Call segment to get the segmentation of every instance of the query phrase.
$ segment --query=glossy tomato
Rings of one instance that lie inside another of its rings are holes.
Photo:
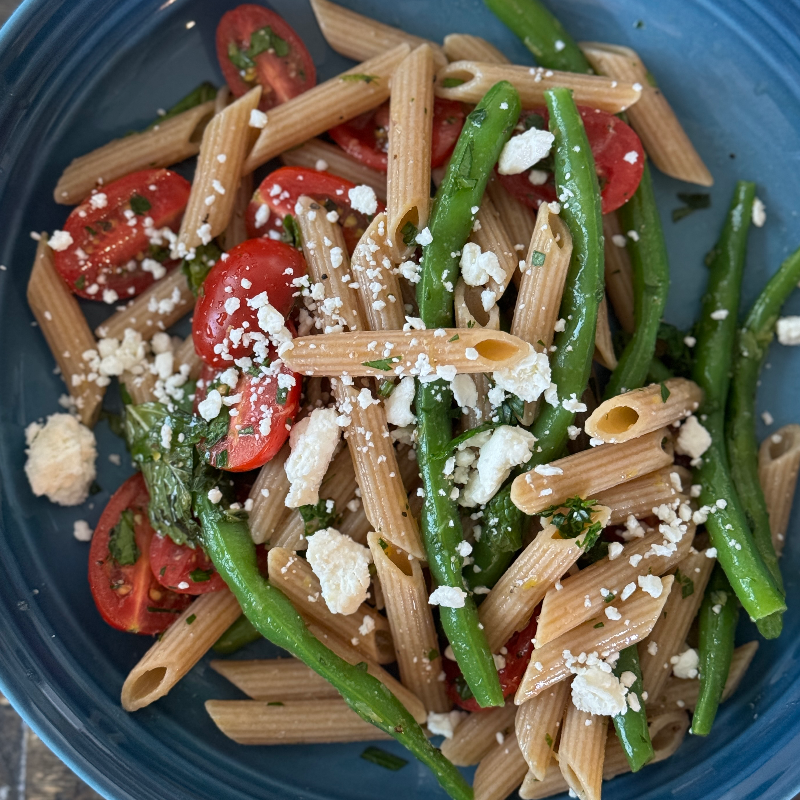
[[[226,398],[239,398],[231,407],[223,405],[220,416],[210,424],[215,438],[201,441],[198,447],[203,458],[213,466],[233,472],[243,472],[255,469],[272,459],[288,438],[292,420],[297,418],[300,402],[302,377],[289,369],[283,362],[276,368],[277,353],[270,347],[269,356],[272,362],[272,369],[267,369],[267,374],[255,366],[241,372],[234,390],[220,380],[220,372],[209,366],[205,367],[202,376],[202,388],[198,388],[195,401],[198,405],[213,388]]]
[[[301,253],[293,247],[278,241],[263,238],[248,240],[232,248],[211,270],[206,278],[193,317],[193,336],[196,352],[205,363],[218,367],[228,367],[233,359],[252,354],[253,345],[247,331],[260,331],[257,309],[248,304],[248,300],[266,292],[270,304],[285,318],[294,304],[294,295],[298,290],[292,281],[306,274],[306,263]],[[227,359],[222,356],[226,352],[232,357]]]
[[[276,13],[259,5],[245,4],[225,13],[221,19],[216,32],[217,55],[224,76],[233,94],[239,97],[260,83],[262,92],[259,108],[265,111],[292,98],[313,87],[317,81],[313,60],[301,39],[286,21]]]
[[[137,295],[154,282],[154,273],[162,273],[162,265],[170,257],[165,248],[151,244],[147,230],[166,228],[178,229],[191,189],[190,183],[177,174],[165,169],[138,171],[114,181],[91,195],[71,212],[63,228],[72,237],[72,245],[55,252],[55,266],[71,290],[82,297],[112,302]],[[167,268],[178,262],[167,262]]]
[[[384,172],[387,172],[390,108],[388,101],[375,109],[328,130],[329,134],[347,153],[371,168]],[[434,104],[431,150],[431,164],[432,168],[442,165],[451,153],[460,134],[466,116],[462,103],[436,97]]]
[[[627,202],[637,189],[644,169],[644,152],[640,139],[628,125],[617,117],[601,110],[578,106],[591,148],[601,189],[603,214],[612,212]],[[543,202],[551,202],[557,199],[551,158],[533,166],[534,178],[543,172],[548,173],[543,184],[531,183],[531,169],[515,175],[499,175],[502,185],[518,199],[535,210]],[[547,108],[537,108],[530,111],[523,111],[521,118],[523,125],[547,128],[549,117]]]
[[[523,630],[516,633],[510,638],[505,647],[505,666],[497,672],[504,698],[507,698],[515,693],[528,666],[534,649],[532,641],[536,631],[537,624],[536,619],[541,607],[537,607],[530,622]],[[446,676],[448,693],[454,704],[469,712],[476,712],[487,710],[480,707],[469,689],[457,663],[444,657],[443,665]]]
[[[176,593],[160,585],[152,573],[150,563],[150,546],[155,534],[148,520],[147,511],[149,496],[143,477],[137,474],[128,479],[112,496],[103,512],[93,535],[89,557],[89,583],[94,601],[103,619],[114,628],[140,634],[157,634],[163,632],[190,603],[191,599],[188,595]]]
[[[186,544],[178,545],[169,537],[156,534],[151,540],[149,553],[151,570],[157,581],[163,586],[179,594],[198,595],[222,590],[227,588],[224,581],[205,552],[198,546],[193,548]]]
[[[302,195],[306,195],[317,201],[329,212],[336,212],[339,222],[342,226],[348,250],[351,254],[373,216],[352,210],[348,191],[357,187],[351,182],[327,172],[298,167],[282,167],[267,176],[255,192],[246,212],[246,223],[249,237],[264,236],[282,232],[282,221],[287,214],[294,214],[295,205]],[[385,205],[378,200],[376,214],[385,209]],[[268,209],[269,215],[264,214],[262,207]]]

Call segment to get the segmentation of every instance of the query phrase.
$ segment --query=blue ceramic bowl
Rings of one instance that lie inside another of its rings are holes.
[[[215,23],[234,0],[27,0],[0,34],[0,265],[0,350],[6,381],[0,412],[0,688],[51,748],[106,797],[183,800],[277,798],[363,800],[381,797],[431,798],[444,796],[426,770],[415,763],[394,774],[359,759],[363,745],[250,748],[236,746],[217,731],[202,708],[204,699],[237,696],[236,691],[202,662],[167,698],[131,716],[122,711],[117,698],[125,675],[147,648],[150,641],[109,629],[96,613],[86,579],[87,546],[72,539],[72,522],[79,517],[95,523],[108,496],[131,471],[108,462],[108,455],[125,451],[103,422],[98,427],[101,491],[87,508],[63,509],[33,497],[22,470],[25,424],[55,411],[63,387],[24,298],[34,247],[29,231],[59,228],[68,211],[52,201],[53,184],[70,159],[146,122],[204,79],[221,82],[214,49]],[[755,179],[768,210],[767,226],[752,233],[744,295],[748,303],[798,239],[800,139],[800,43],[795,28],[800,16],[799,0],[771,3],[752,0],[679,0],[647,4],[633,0],[563,0],[558,5],[563,21],[576,38],[622,43],[636,48],[655,74],[716,179],[710,208],[673,225],[668,212],[679,204],[675,192],[693,189],[657,174],[656,180],[674,274],[667,319],[684,327],[694,319],[706,277],[701,258],[717,237],[734,180]],[[800,788],[800,617],[789,612],[781,639],[763,644],[738,694],[721,709],[712,737],[687,740],[674,758],[635,775],[615,779],[607,788],[607,798],[791,798]],[[436,40],[453,31],[477,33],[502,46],[517,63],[530,63],[527,52],[477,0],[343,0],[347,6]],[[770,410],[778,425],[799,419],[800,352],[775,346],[763,378],[759,410]],[[324,80],[348,64],[326,46],[306,0],[270,0],[303,37]],[[783,560],[790,609],[800,608],[798,517]],[[258,643],[245,656],[276,654],[266,643]],[[88,312],[93,323],[108,311],[92,304]],[[754,638],[754,628],[744,622],[741,639]],[[789,311],[800,313],[800,297],[792,298]]]

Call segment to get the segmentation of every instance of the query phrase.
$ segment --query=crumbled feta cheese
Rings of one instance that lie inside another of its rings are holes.
[[[531,346],[528,355],[522,360],[509,367],[496,370],[492,376],[497,386],[517,396],[525,402],[532,402],[538,399],[549,387],[551,383],[551,372],[547,354],[538,352]]]
[[[250,114],[249,121],[249,126],[258,129],[263,129],[267,124],[267,114],[258,109],[253,109]]]
[[[348,192],[351,208],[355,211],[368,215],[372,215],[376,213],[377,209],[377,198],[373,189],[369,186],[363,184],[350,189]]]
[[[73,239],[69,231],[55,230],[48,240],[48,244],[53,251],[63,251],[73,244]]]
[[[529,130],[519,135],[514,136],[507,142],[502,151],[498,163],[498,173],[505,175],[521,174],[549,154],[555,137],[549,131],[531,128]]]
[[[622,544],[618,542],[610,542],[608,549],[608,554],[609,560],[614,560],[619,557],[622,553],[624,548]]]
[[[531,169],[528,173],[528,179],[531,184],[535,186],[540,186],[545,184],[549,178],[550,174],[548,171],[536,169]]]
[[[209,500],[213,504],[218,504],[222,500],[223,496],[221,492],[218,487],[214,487],[208,491],[207,496]]]
[[[708,558],[712,559],[717,557],[717,549],[713,547],[708,547],[704,552],[705,556]]]
[[[479,356],[478,352],[475,348],[469,347],[465,349],[465,357],[469,360],[474,360],[472,361],[478,360]]]
[[[679,454],[686,455],[693,459],[700,458],[708,449],[712,442],[711,436],[694,415],[690,415],[682,424],[677,438],[675,442],[675,449]]]
[[[213,389],[206,395],[205,399],[198,404],[198,412],[204,420],[209,421],[216,419],[220,412],[222,407],[222,398],[218,390]]]
[[[433,240],[432,235],[428,227],[424,227],[422,231],[419,232],[415,238],[416,243],[424,247],[431,244]]]
[[[628,599],[636,590],[636,584],[630,581],[623,589],[620,595],[621,600],[624,601]]]
[[[496,305],[497,293],[488,289],[481,292],[481,304],[484,311],[488,312]]]
[[[478,244],[468,242],[463,246],[460,262],[462,276],[468,286],[484,286],[490,278],[500,284],[505,283],[505,272],[502,268],[496,255],[490,251],[483,252]]]
[[[384,400],[384,407],[388,423],[401,427],[405,427],[416,423],[416,418],[411,409],[415,391],[415,382],[413,377],[408,376],[403,378],[395,387],[390,396]]]
[[[570,397],[562,401],[562,407],[569,412],[576,413],[582,413],[587,411],[587,406],[578,400],[574,392]]]
[[[255,226],[258,229],[262,228],[268,221],[270,217],[270,211],[269,207],[265,202],[259,205],[254,218]]]
[[[663,591],[663,585],[661,580],[658,576],[652,575],[647,575],[643,576],[638,576],[637,580],[639,587],[653,598],[656,599],[660,597]]]
[[[86,542],[91,541],[93,534],[93,530],[85,520],[76,520],[73,525],[73,534],[75,539],[82,542]]]
[[[621,234],[612,234],[612,240],[613,244],[617,247],[622,248],[626,247],[627,241],[626,237]]]
[[[792,346],[800,345],[800,316],[790,316],[779,319],[776,326],[778,341],[783,345]]]
[[[628,152],[623,156],[623,160],[627,162],[632,165],[636,163],[638,159],[638,152],[634,150]]]
[[[726,309],[717,309],[710,314],[710,318],[716,321],[720,321],[725,320],[728,316],[730,312]]]
[[[338,413],[334,408],[318,408],[294,426],[290,434],[291,453],[285,463],[285,471],[290,483],[290,488],[285,500],[285,505],[290,508],[297,508],[304,505],[315,504],[319,499],[319,489],[340,438],[341,432],[338,422]]]
[[[428,713],[427,724],[429,732],[433,735],[440,735],[451,740],[458,725],[467,715],[463,712],[455,710],[450,712],[438,713],[432,711]]]
[[[357,612],[362,603],[367,599],[370,582],[369,566],[372,561],[370,549],[356,542],[349,537],[332,528],[327,528],[317,532],[308,538],[307,559],[314,573],[319,579],[323,598],[330,611],[335,614],[349,615]]]
[[[614,716],[626,713],[628,706],[626,700],[627,690],[611,671],[607,672],[597,665],[593,665],[586,668],[581,668],[580,673],[573,679],[571,691],[573,705],[579,710],[596,715],[607,715]]]
[[[621,613],[616,607],[612,606],[608,606],[605,610],[605,614],[609,620],[618,621],[621,617]]]
[[[563,474],[563,470],[550,464],[539,464],[534,467],[534,472],[542,476],[548,477]]]
[[[436,588],[430,595],[428,601],[430,605],[437,605],[449,608],[463,608],[465,605],[465,599],[468,595],[462,588],[446,586],[443,585]]]
[[[683,679],[695,679],[698,675],[699,657],[697,651],[689,647],[686,651],[676,656],[671,657],[670,662],[672,665],[672,671],[675,677]]]
[[[757,227],[763,227],[766,221],[766,211],[765,204],[757,197],[755,197],[752,205],[751,216],[752,223]]]
[[[455,376],[451,382],[451,386],[456,403],[463,409],[472,409],[477,407],[478,403],[478,392],[472,377],[468,374],[462,373]]]
[[[655,656],[658,651],[658,644],[654,641],[650,641],[647,647],[647,651],[651,656]]]

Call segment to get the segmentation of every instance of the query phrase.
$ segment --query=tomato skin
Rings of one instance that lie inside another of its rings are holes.
[[[541,607],[537,607],[528,625],[522,630],[512,635],[506,644],[506,666],[497,672],[504,698],[507,698],[515,693],[529,664],[534,649],[532,641],[536,631],[538,614]],[[467,711],[476,712],[491,710],[480,707],[474,697],[463,699],[458,692],[455,683],[462,675],[457,663],[444,657],[443,664],[447,679],[447,688],[448,694],[455,705]]]
[[[104,290],[112,290],[123,300],[139,294],[154,282],[153,274],[141,269],[141,261],[148,256],[150,242],[145,231],[145,219],[152,220],[152,226],[157,229],[166,227],[178,231],[192,185],[178,174],[164,168],[132,173],[101,188],[108,204],[102,208],[92,207],[92,194],[71,212],[63,228],[71,235],[73,242],[67,249],[54,252],[56,268],[74,294],[90,299],[102,300]],[[133,214],[134,226],[129,225],[124,213],[131,209],[131,199],[136,194],[151,205],[142,215]],[[127,267],[132,260],[136,262],[133,269]],[[174,266],[179,262],[173,261],[164,266]]]
[[[644,151],[640,139],[630,127],[617,117],[606,112],[578,105],[594,157],[596,171],[601,184],[602,213],[607,214],[624,205],[634,194],[640,182],[644,167]],[[515,175],[498,175],[503,186],[519,200],[535,210],[543,202],[554,202],[557,198],[553,172],[549,174],[546,183],[539,185],[532,185],[528,179],[530,169]],[[547,107],[541,107],[522,112],[521,120],[531,113],[543,117],[546,128],[549,118]],[[624,158],[630,151],[638,154],[632,164]],[[534,164],[533,169],[541,168]]]
[[[218,24],[216,35],[217,56],[224,76],[234,96],[240,97],[256,85],[261,84],[262,92],[259,108],[265,111],[290,99],[313,87],[316,83],[316,70],[312,59],[302,40],[290,25],[276,13],[260,5],[244,4],[225,13]],[[254,65],[244,78],[239,68],[229,59],[229,45],[233,45],[246,51],[250,45],[251,34],[265,27],[269,28],[289,45],[289,53],[282,57],[273,52],[265,51],[254,57]]]
[[[228,338],[231,330],[247,326],[245,330],[260,331],[257,310],[248,306],[247,299],[266,291],[271,305],[286,318],[293,306],[297,289],[293,284],[294,280],[306,274],[307,267],[301,252],[286,244],[266,238],[249,239],[232,248],[224,259],[220,259],[210,271],[203,285],[203,291],[195,308],[192,333],[196,351],[205,363],[220,368],[230,366],[233,360],[253,353],[252,345],[236,344]],[[231,313],[226,312],[225,304],[235,297],[240,301],[238,308]],[[226,342],[231,359],[225,359],[221,352],[214,352]],[[242,279],[250,281],[251,287],[244,289],[241,284]]]
[[[294,214],[295,206],[300,196],[307,195],[322,205],[333,203],[336,207],[348,250],[351,254],[373,217],[352,210],[348,194],[356,185],[331,173],[300,167],[282,167],[268,175],[256,190],[247,210],[245,219],[248,233],[251,237],[265,236],[282,232],[282,221],[287,214]],[[256,215],[261,205],[267,205],[270,211],[270,217],[266,224],[259,227],[256,223]],[[376,214],[385,210],[384,204],[378,201]]]
[[[158,583],[176,593],[188,595],[197,595],[224,590],[226,585],[222,577],[216,570],[207,554],[199,546],[192,548],[187,545],[178,545],[167,536],[156,535],[151,538],[149,553],[151,571]],[[207,573],[213,573],[207,580],[195,581],[190,573],[198,569]],[[188,588],[179,588],[182,583],[188,584]]]
[[[163,632],[191,602],[191,596],[174,593],[159,585],[151,570],[149,556],[151,541],[155,535],[147,516],[149,494],[142,475],[137,473],[126,481],[112,496],[103,512],[93,535],[89,556],[89,583],[93,598],[100,614],[107,623],[117,629],[140,634],[157,634]],[[116,563],[109,553],[110,534],[126,508],[134,512],[135,538],[140,554],[135,564],[122,566]],[[153,608],[162,610],[156,611],[147,610]]]

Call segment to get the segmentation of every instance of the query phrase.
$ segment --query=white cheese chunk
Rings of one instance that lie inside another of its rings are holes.
[[[800,345],[800,316],[791,316],[780,318],[777,323],[777,336],[780,343],[784,345],[791,346]]]
[[[401,427],[405,427],[416,423],[416,418],[411,409],[415,392],[415,382],[413,377],[406,376],[395,387],[391,394],[384,402],[384,407],[388,423]]]
[[[464,245],[460,261],[462,277],[468,286],[481,286],[486,284],[490,278],[500,284],[505,283],[505,272],[502,268],[496,255],[490,251],[483,252],[478,244],[469,242]]]
[[[544,353],[539,353],[531,345],[529,354],[521,361],[509,367],[495,371],[492,376],[497,386],[516,395],[525,402],[532,402],[536,400],[549,388],[551,381],[551,374],[548,356]]]
[[[628,706],[626,700],[627,690],[612,672],[606,672],[598,666],[594,665],[583,669],[573,680],[571,690],[573,704],[578,709],[587,713],[598,715],[608,715],[612,716],[626,713]]]
[[[678,436],[675,442],[675,450],[680,454],[689,456],[693,459],[700,458],[708,449],[712,442],[711,436],[694,415],[690,415],[681,426]]]
[[[92,529],[85,520],[76,520],[73,525],[73,534],[75,539],[82,542],[87,542],[91,541],[93,535],[93,531]]]
[[[359,185],[349,190],[348,195],[350,202],[351,208],[355,211],[368,215],[372,215],[376,213],[377,209],[377,198],[373,189],[366,185]]]
[[[683,679],[692,679],[697,678],[698,674],[699,658],[697,651],[692,648],[690,648],[680,654],[669,659],[672,665],[672,671],[675,677]]]
[[[285,463],[285,471],[290,483],[290,488],[285,500],[285,505],[290,508],[317,503],[319,499],[319,489],[340,438],[341,432],[337,419],[339,415],[335,409],[322,408],[317,409],[294,426],[290,435],[291,454]]]
[[[472,378],[469,374],[463,373],[455,376],[451,382],[451,386],[456,403],[463,409],[473,409],[477,407],[478,403],[478,391]]]
[[[357,612],[360,606],[367,598],[370,581],[369,566],[372,561],[370,550],[347,536],[332,528],[326,528],[315,533],[308,538],[307,559],[314,573],[319,579],[323,598],[330,611],[335,614],[349,615]]]
[[[446,586],[443,585],[436,588],[430,595],[428,601],[430,605],[437,605],[449,608],[463,608],[465,605],[465,599],[468,595],[462,588]]]
[[[554,141],[554,135],[548,131],[532,128],[524,133],[513,137],[506,143],[500,156],[498,164],[498,173],[505,175],[519,174],[530,168],[549,153]]]
[[[453,710],[453,711],[441,713],[429,712],[427,722],[428,731],[433,735],[440,735],[452,740],[455,730],[460,722],[468,715],[464,712]]]

